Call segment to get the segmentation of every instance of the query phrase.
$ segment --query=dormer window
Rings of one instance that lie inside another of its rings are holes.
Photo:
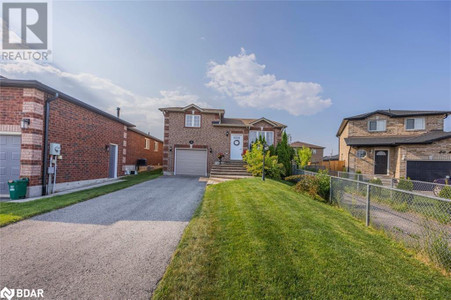
[[[186,114],[185,117],[185,127],[200,127],[201,116],[199,115],[190,114]]]
[[[406,118],[405,122],[405,126],[406,130],[424,130],[425,128],[425,119],[423,118]]]
[[[368,123],[368,131],[373,132],[377,132],[386,131],[386,120],[370,120]]]

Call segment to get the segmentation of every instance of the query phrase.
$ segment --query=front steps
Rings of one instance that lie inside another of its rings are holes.
[[[245,167],[245,163],[242,161],[228,161],[218,165],[213,165],[213,166],[210,173],[210,178],[233,179],[246,178],[251,177],[253,176],[249,173],[248,173]]]

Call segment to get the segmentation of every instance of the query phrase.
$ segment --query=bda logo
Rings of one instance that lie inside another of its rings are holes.
[[[9,289],[6,287],[4,287],[0,292],[0,298],[8,298],[6,299],[10,300],[14,297],[15,293],[15,290],[13,289]]]

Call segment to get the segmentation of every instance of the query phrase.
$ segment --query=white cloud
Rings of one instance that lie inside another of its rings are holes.
[[[309,82],[296,82],[277,79],[275,75],[264,73],[266,66],[257,63],[255,54],[246,54],[245,50],[241,49],[239,56],[230,56],[224,64],[219,64],[213,61],[209,63],[207,75],[210,80],[206,85],[225,95],[232,97],[239,105],[244,107],[269,108],[288,111],[291,115],[309,115],[314,114],[330,106],[333,102],[329,99],[322,99],[320,95],[322,88],[320,84]]]
[[[116,112],[116,107],[121,107],[121,118],[122,118],[136,125],[140,129],[146,132],[150,131],[151,134],[161,138],[163,134],[163,115],[157,108],[169,106],[185,106],[191,103],[195,103],[202,106],[208,106],[207,104],[199,101],[199,97],[188,92],[181,88],[173,90],[164,90],[160,91],[160,95],[156,97],[150,97],[139,95],[118,85],[107,79],[88,73],[79,73],[77,74],[63,71],[56,67],[51,65],[44,65],[31,62],[0,64],[2,75],[8,78],[13,78],[22,79],[26,78],[39,80],[44,83],[54,88],[77,98],[82,101],[97,107],[114,115]]]

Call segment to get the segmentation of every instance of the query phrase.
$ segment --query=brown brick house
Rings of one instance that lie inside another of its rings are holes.
[[[40,196],[47,187],[49,158],[45,153],[49,151],[50,143],[59,143],[61,147],[61,153],[57,162],[56,190],[62,190],[87,184],[95,183],[110,178],[115,178],[124,174],[124,165],[129,161],[135,161],[141,157],[142,153],[134,153],[131,149],[136,141],[133,137],[129,140],[130,129],[135,125],[105,112],[39,82],[32,80],[16,80],[0,78],[0,193],[3,197],[8,195],[7,180],[25,177],[30,178],[29,196]],[[152,155],[151,163],[160,164],[162,160],[162,151]],[[46,122],[46,102],[49,108],[49,118]],[[47,147],[45,147],[46,123],[48,124],[47,136]],[[152,139],[151,145],[156,140],[161,146],[161,141],[150,137],[142,137]],[[139,141],[143,147],[143,142]],[[58,97],[54,99],[57,93]]]
[[[211,168],[220,152],[224,155],[223,161],[242,160],[242,155],[249,147],[250,143],[260,136],[264,136],[267,143],[276,145],[281,139],[282,133],[286,126],[280,123],[263,118],[257,119],[247,119],[225,118],[223,109],[217,109],[201,108],[192,104],[185,107],[169,107],[160,109],[164,115],[164,144],[163,167],[165,174],[180,174],[206,176],[210,173]]]
[[[325,147],[320,146],[308,143],[297,141],[290,144],[292,148],[296,149],[296,151],[301,148],[305,147],[309,148],[312,152],[311,163],[314,164],[318,164],[322,162],[323,160],[323,152]]]
[[[127,150],[126,165],[131,166],[136,166],[137,160],[142,158],[146,159],[149,165],[157,166],[161,166],[163,162],[163,141],[149,134],[147,134],[135,128],[129,127],[127,135]]]
[[[378,110],[373,112],[345,118],[342,122],[337,133],[339,140],[339,159],[345,161],[346,168],[351,172],[360,171],[364,174],[387,175],[393,176],[398,178],[409,177],[413,179],[429,181],[438,178],[442,178],[451,174],[451,132],[444,131],[444,120],[451,112],[447,111],[418,111],[396,110]]]

